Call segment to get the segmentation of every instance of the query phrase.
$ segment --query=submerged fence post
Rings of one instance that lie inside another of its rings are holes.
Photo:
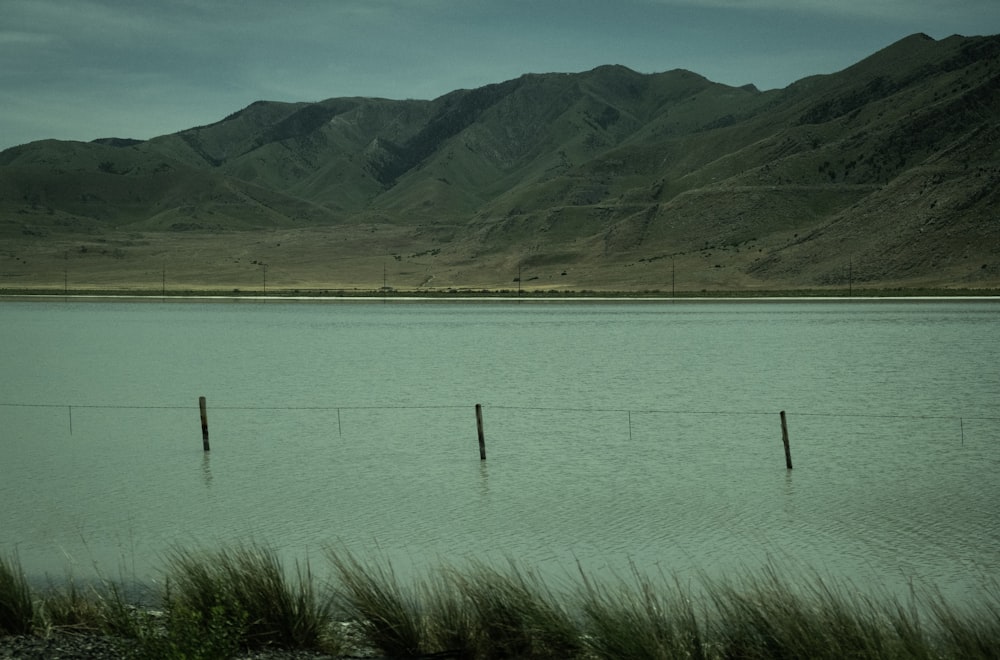
[[[782,437],[784,448],[787,469],[792,469],[792,463],[790,453],[789,439],[788,434],[785,411],[780,411],[780,416],[782,433]]]
[[[210,450],[207,416],[207,404],[205,395],[204,396],[199,397],[199,404],[203,444],[203,448],[206,452]]]
[[[480,457],[482,461],[486,459],[484,432],[482,414],[482,408],[481,404],[476,404],[475,409],[477,425],[478,438]]]

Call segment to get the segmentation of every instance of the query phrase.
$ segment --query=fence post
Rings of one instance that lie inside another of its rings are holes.
[[[476,404],[475,409],[477,425],[478,438],[480,457],[481,461],[486,459],[484,432],[482,414],[482,408],[481,404]]]
[[[792,469],[792,463],[790,453],[789,439],[786,421],[785,411],[780,411],[780,416],[783,442],[787,469]]]
[[[203,444],[203,448],[206,452],[210,450],[207,416],[207,404],[205,396],[199,396],[199,404]]]

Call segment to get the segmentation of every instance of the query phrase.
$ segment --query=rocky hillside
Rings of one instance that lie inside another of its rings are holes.
[[[266,262],[286,286],[382,286],[390,275],[398,287],[508,287],[520,271],[522,284],[545,288],[663,289],[680,283],[688,289],[813,288],[855,286],[1000,287],[1000,37],[934,39],[914,34],[836,74],[806,78],[778,91],[728,87],[681,69],[646,76],[616,65],[581,73],[531,75],[473,90],[459,90],[430,101],[340,98],[314,103],[255,103],[213,124],[145,141],[111,138],[91,143],[40,141],[0,152],[0,288],[64,281],[71,269],[92,283],[149,280],[161,265],[189,283],[240,283]]]

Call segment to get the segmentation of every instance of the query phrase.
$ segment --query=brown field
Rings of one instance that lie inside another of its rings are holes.
[[[850,280],[849,264],[845,263],[842,280],[821,287],[788,278],[757,279],[744,272],[754,259],[754,251],[701,251],[660,258],[628,256],[593,258],[587,245],[571,245],[560,254],[541,255],[522,252],[479,254],[471,241],[445,243],[417,235],[412,228],[389,225],[348,225],[343,227],[236,231],[218,234],[156,232],[55,237],[41,241],[28,239],[9,241],[0,253],[0,291],[179,293],[208,291],[246,294],[316,292],[359,293],[386,290],[429,293],[482,291],[658,293],[662,295],[731,292],[752,295],[756,292],[805,290],[836,295],[866,291],[983,290],[1000,289],[1000,281],[988,279],[969,285],[941,270],[936,276],[862,283]],[[377,241],[384,249],[373,255],[370,246]]]

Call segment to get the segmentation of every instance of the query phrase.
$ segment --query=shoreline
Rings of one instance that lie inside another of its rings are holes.
[[[431,565],[415,578],[400,580],[386,557],[326,552],[335,577],[325,581],[308,569],[291,571],[270,546],[237,544],[214,552],[175,550],[164,569],[170,582],[156,590],[157,605],[138,605],[113,583],[89,589],[79,583],[38,592],[28,584],[17,558],[0,558],[1,596],[9,606],[0,620],[0,658],[21,658],[204,657],[254,659],[434,657],[444,658],[549,657],[579,658],[676,657],[729,658],[733,649],[744,649],[746,657],[992,657],[1000,630],[994,623],[1000,590],[987,580],[980,598],[967,605],[948,601],[932,585],[898,596],[879,591],[876,584],[860,591],[851,581],[811,569],[800,574],[773,563],[735,575],[684,582],[666,574],[617,576],[603,582],[581,573],[577,580],[556,582],[512,560],[503,568],[482,562]]]
[[[374,304],[661,304],[695,303],[700,304],[723,303],[853,303],[960,302],[988,303],[1000,301],[1000,295],[877,295],[855,296],[783,295],[733,295],[672,297],[623,294],[615,295],[515,296],[490,294],[474,295],[331,295],[327,296],[287,295],[180,294],[176,295],[81,293],[77,294],[0,294],[0,302],[122,302],[145,303],[221,303]]]

